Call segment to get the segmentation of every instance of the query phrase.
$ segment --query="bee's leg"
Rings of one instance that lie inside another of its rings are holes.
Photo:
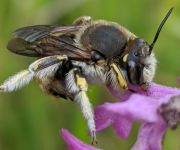
[[[29,69],[25,70],[22,71],[16,74],[8,79],[1,85],[0,86],[0,92],[11,92],[21,88],[25,85],[26,85],[32,80],[34,76],[41,78],[41,79],[48,76],[53,75],[54,75],[55,71],[59,68],[60,63],[64,60],[67,60],[67,56],[61,55],[57,55],[55,56],[50,56],[39,59],[33,63],[29,66]]]
[[[140,86],[143,91],[147,91],[149,86],[149,83],[144,83],[141,85]]]
[[[116,75],[116,76],[118,83],[119,87],[126,90],[127,88],[128,90],[128,86],[125,78],[124,77],[123,72],[119,69],[115,63],[111,63],[110,65],[112,70],[113,68],[113,70]]]
[[[68,58],[66,55],[53,55],[55,56],[50,56],[39,59],[32,63],[29,67],[29,71],[33,73],[35,77],[42,80],[48,78],[46,77],[50,77],[54,76],[54,75],[62,64],[64,60],[65,61],[69,59]]]
[[[21,88],[25,85],[26,85],[32,80],[34,75],[28,70],[24,70],[16,74],[8,79],[1,85],[0,86],[0,92],[11,92]]]
[[[34,62],[29,66],[29,70],[34,73],[35,73],[39,71],[43,70],[47,68],[51,70],[47,71],[50,73],[53,71],[49,68],[47,67],[57,66],[61,63],[63,62],[61,61],[68,60],[68,57],[65,55],[55,55],[53,56],[44,57],[40,59],[39,59]]]
[[[75,25],[85,25],[91,22],[92,18],[89,16],[83,16],[78,18],[72,23]]]
[[[72,69],[68,74],[66,78],[66,82],[68,90],[68,92],[72,93],[74,96],[74,100],[79,103],[80,106],[83,114],[85,118],[87,121],[88,127],[90,132],[92,144],[97,143],[96,138],[96,133],[94,117],[93,111],[91,107],[91,104],[87,95],[88,85],[86,80],[81,74],[79,69]]]

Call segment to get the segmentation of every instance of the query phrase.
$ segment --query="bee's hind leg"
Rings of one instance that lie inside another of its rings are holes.
[[[91,105],[91,104],[87,95],[88,85],[86,80],[85,77],[82,76],[79,69],[75,68],[75,69],[70,70],[66,77],[66,85],[68,92],[72,93],[74,95],[74,99],[80,106],[83,114],[87,122],[91,137],[91,141],[93,145],[94,144],[97,143],[96,138],[96,131],[94,117],[93,111]]]

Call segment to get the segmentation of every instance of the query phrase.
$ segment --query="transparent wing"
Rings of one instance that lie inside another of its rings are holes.
[[[91,52],[81,47],[78,47],[76,42],[75,41],[75,34],[83,27],[81,26],[60,26],[40,25],[35,25],[37,26],[32,26],[21,28],[17,30],[13,33],[13,35],[7,46],[8,49],[13,52],[17,54],[26,56],[35,57],[41,57],[55,55],[66,55],[69,57],[76,59],[90,59],[91,57]]]

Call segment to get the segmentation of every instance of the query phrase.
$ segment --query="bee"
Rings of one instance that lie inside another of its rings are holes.
[[[103,20],[94,20],[88,16],[81,17],[77,19],[70,25],[59,26],[47,25],[40,25],[30,26],[18,29],[14,33],[7,46],[7,49],[17,54],[30,57],[39,58],[31,64],[27,69],[20,72],[6,80],[0,87],[0,92],[11,92],[21,88],[29,83],[34,78],[36,78],[42,90],[46,93],[55,97],[60,98],[69,99],[78,103],[87,122],[88,128],[90,132],[92,143],[96,143],[96,130],[93,111],[87,94],[88,88],[88,84],[103,84],[121,93],[129,89],[129,85],[133,84],[139,86],[146,91],[148,85],[153,79],[156,68],[156,59],[152,50],[158,38],[160,32],[164,24],[172,12],[173,8],[171,8],[159,26],[152,44],[148,44],[144,39],[138,37],[127,29],[117,23]]]

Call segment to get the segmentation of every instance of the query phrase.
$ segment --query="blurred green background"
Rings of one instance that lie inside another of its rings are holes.
[[[180,52],[179,48],[180,44],[180,1],[176,0],[125,0],[40,0],[0,0],[0,82],[2,82],[9,76],[27,67],[35,59],[19,56],[11,53],[5,48],[12,31],[19,27],[40,24],[69,24],[77,17],[83,15],[89,15],[96,19],[105,19],[117,22],[126,27],[137,35],[151,42],[158,25],[170,7],[175,6],[174,12],[165,26],[155,47],[155,51],[158,61],[158,66],[155,81],[162,84],[172,86],[178,86],[177,82],[177,78],[180,74]],[[81,114],[79,107],[70,101],[60,100],[55,100],[47,96],[41,91],[36,83],[32,82],[30,85],[16,92],[7,94],[0,94],[0,150],[65,150],[66,146],[58,133],[60,128],[66,128],[79,138],[87,142],[90,142],[87,132],[86,124]],[[111,128],[109,128],[98,134],[99,146],[107,150],[115,150],[120,149],[125,150],[129,150],[136,138],[137,134],[138,124],[135,124],[133,131],[127,140],[121,140],[117,138]],[[115,101],[103,87],[90,86],[89,95],[94,106],[108,101]],[[164,150],[178,150],[180,146],[180,129],[173,131],[169,130],[165,137],[164,146]]]

